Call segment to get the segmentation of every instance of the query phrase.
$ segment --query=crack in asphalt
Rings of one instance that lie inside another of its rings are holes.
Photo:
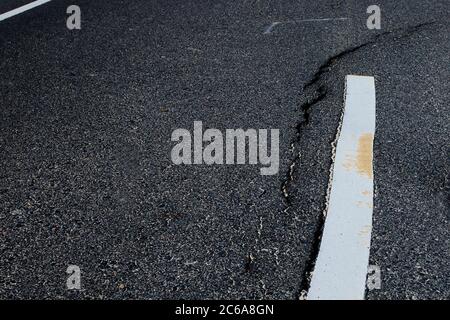
[[[320,86],[317,91],[317,95],[308,100],[299,107],[302,111],[302,120],[296,124],[296,137],[295,141],[292,141],[290,145],[290,151],[295,155],[290,164],[289,169],[287,173],[287,178],[282,184],[281,188],[285,204],[284,213],[286,213],[291,206],[291,202],[289,192],[289,187],[290,183],[294,181],[294,173],[295,167],[297,163],[301,156],[300,152],[295,153],[295,144],[300,142],[301,137],[301,133],[304,127],[308,125],[310,121],[310,115],[311,107],[316,104],[325,99],[327,92],[326,88],[324,86]]]
[[[294,173],[302,154],[297,150],[297,146],[300,142],[304,128],[309,125],[312,108],[326,98],[328,91],[324,83],[324,77],[329,74],[333,67],[338,61],[351,54],[369,46],[385,40],[388,36],[392,36],[392,40],[399,40],[410,36],[424,27],[437,23],[437,21],[429,21],[404,28],[395,29],[378,34],[371,39],[363,43],[345,50],[329,58],[323,63],[320,66],[309,81],[303,87],[303,95],[306,101],[300,105],[301,119],[296,125],[296,130],[295,137],[290,144],[290,151],[294,155],[290,162],[289,168],[286,174],[286,178],[281,185],[281,193],[285,206],[282,212],[287,213],[292,205],[291,197],[289,189],[294,180]],[[314,234],[312,247],[308,258],[305,264],[305,271],[301,282],[298,296],[301,299],[306,297],[315,263],[320,247],[321,239],[325,222],[327,208],[332,177],[332,164],[331,166],[325,206],[322,215],[319,216],[319,220]],[[342,112],[340,122],[337,128],[335,138],[331,143],[333,151],[335,149],[343,116]],[[332,162],[334,162],[334,154],[332,154]]]
[[[306,101],[300,105],[301,115],[301,120],[296,125],[296,130],[295,139],[290,144],[290,150],[294,155],[290,162],[289,169],[286,175],[286,179],[282,182],[281,191],[285,205],[284,212],[287,212],[291,204],[289,192],[289,185],[294,179],[293,174],[297,163],[300,158],[300,152],[295,153],[295,145],[299,143],[301,138],[303,128],[309,124],[311,111],[313,106],[319,103],[327,97],[327,90],[325,86],[326,85],[320,84],[324,75],[330,72],[331,68],[337,63],[337,61],[348,55],[368,46],[376,43],[384,39],[386,36],[394,34],[394,39],[398,40],[409,36],[421,28],[425,26],[431,25],[436,23],[436,21],[431,21],[412,26],[405,28],[401,28],[388,31],[379,34],[375,36],[370,40],[359,45],[345,50],[327,59],[318,69],[312,77],[303,87],[304,96],[306,97]],[[395,34],[401,32],[396,38]]]

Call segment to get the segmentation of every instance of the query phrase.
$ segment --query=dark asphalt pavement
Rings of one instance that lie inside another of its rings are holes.
[[[381,267],[382,289],[368,292],[368,299],[445,299],[450,297],[449,180],[449,1],[382,1],[382,30],[368,30],[365,23],[369,1],[165,1],[69,1],[54,1],[0,23],[0,298],[227,299],[298,299],[308,287],[308,275],[317,253],[318,235],[324,210],[333,141],[343,105],[344,78],[347,73],[375,76],[377,95],[377,127],[374,156],[376,190],[370,263]],[[170,156],[172,131],[180,127],[192,130],[194,121],[202,121],[205,128],[280,129],[280,174],[262,177],[259,166],[172,165]],[[72,264],[80,266],[82,273],[82,291],[66,290],[66,267]],[[66,29],[66,8],[72,4],[80,5],[82,30]],[[305,22],[301,19],[343,17],[348,20]],[[322,71],[313,86],[305,87],[322,65]],[[319,86],[326,88],[326,94],[315,104]],[[281,22],[270,34],[263,33],[274,21]]]

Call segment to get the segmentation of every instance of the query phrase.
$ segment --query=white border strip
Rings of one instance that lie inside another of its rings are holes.
[[[375,83],[373,77],[348,75],[346,79],[346,97],[344,107],[344,116],[337,146],[326,219],[319,252],[307,296],[307,300],[333,300],[364,299],[371,238],[373,202],[373,140],[375,132]]]
[[[0,14],[0,21],[2,21],[14,16],[22,13],[29,10],[46,3],[52,1],[50,0],[38,0],[30,3],[17,8],[2,14]]]

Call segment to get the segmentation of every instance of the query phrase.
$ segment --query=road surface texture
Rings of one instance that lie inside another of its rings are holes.
[[[61,0],[51,2],[0,22],[0,299],[54,298],[59,299],[298,299],[305,295],[319,247],[332,157],[331,143],[335,137],[343,105],[345,74],[358,74],[376,77],[377,123],[374,150],[375,181],[374,214],[370,264],[381,267],[382,289],[367,292],[367,299],[445,299],[450,297],[449,95],[449,1],[378,1],[382,14],[381,30],[369,30],[366,25],[368,1],[168,0],[154,1]],[[259,165],[173,165],[170,156],[172,131],[178,128],[193,130],[193,121],[202,121],[204,128],[280,129],[280,167],[278,175],[261,176]],[[82,290],[66,290],[67,265],[81,266]],[[74,3],[81,8],[81,30],[68,30],[66,8]],[[28,1],[5,1],[0,7],[1,14]]]

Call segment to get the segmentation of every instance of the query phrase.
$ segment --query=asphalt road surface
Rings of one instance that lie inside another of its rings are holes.
[[[59,0],[45,4],[0,22],[0,299],[53,299],[300,299],[308,289],[309,276],[317,256],[332,158],[331,144],[336,134],[343,105],[344,79],[347,74],[371,75],[376,79],[377,125],[374,149],[375,187],[370,264],[380,266],[382,288],[367,292],[367,299],[448,299],[450,295],[450,199],[449,16],[450,4],[447,0],[425,1],[378,1],[381,11],[381,30],[369,30],[366,25],[368,1],[168,0],[156,1]],[[202,121],[204,128],[280,129],[280,173],[263,177],[256,165],[174,165],[171,160],[171,132],[179,127],[193,130],[193,121]],[[81,31],[66,28],[67,6],[74,4],[81,8]],[[81,290],[66,290],[68,264],[81,267]],[[1,1],[0,15],[29,1]]]

